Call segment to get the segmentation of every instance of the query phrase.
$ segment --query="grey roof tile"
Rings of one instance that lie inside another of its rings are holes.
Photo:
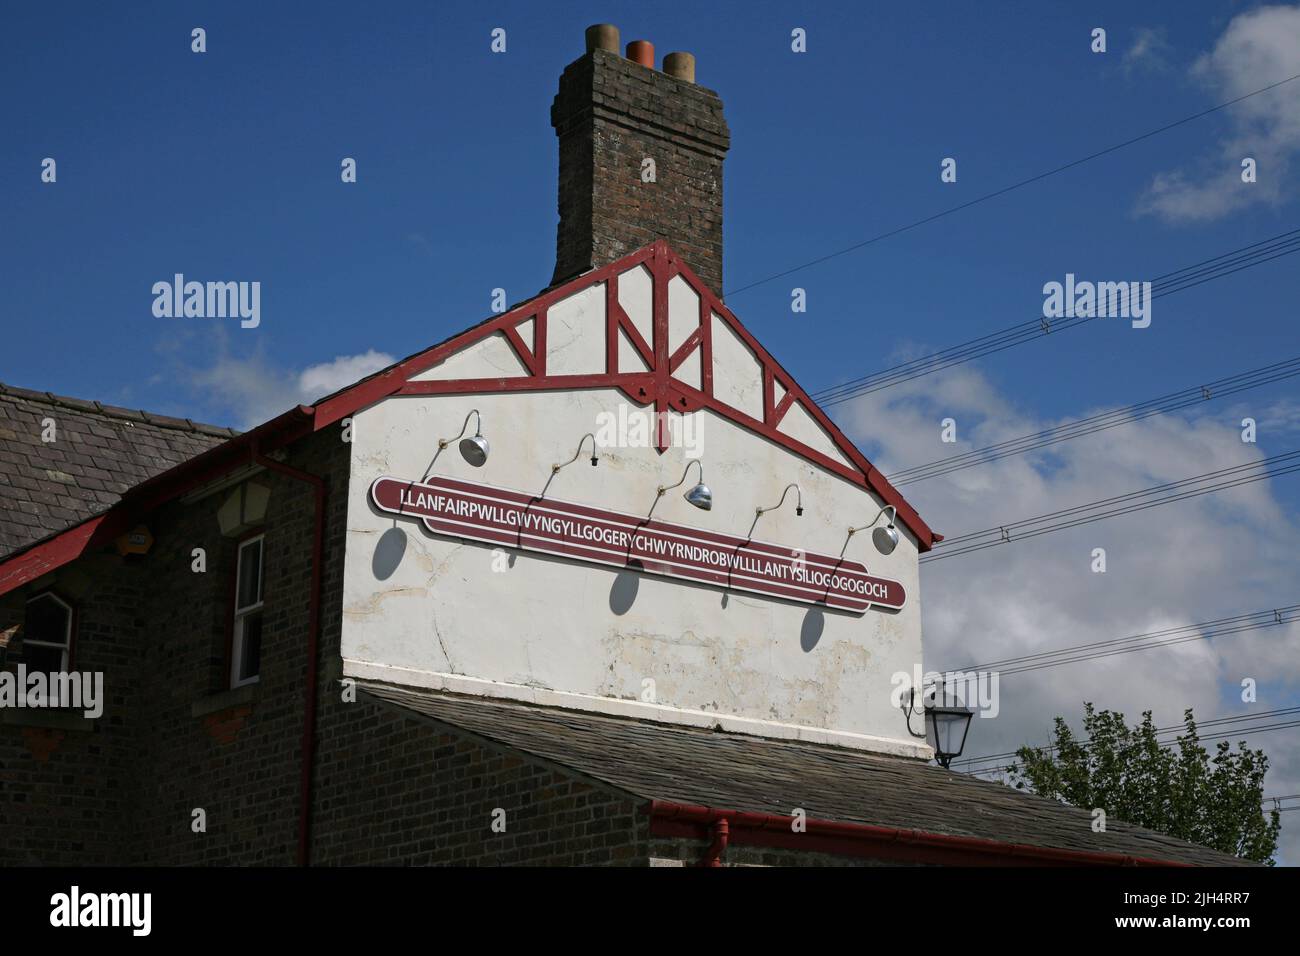
[[[235,430],[78,399],[0,385],[0,490],[0,557],[12,553],[106,510],[128,489],[239,434]],[[43,419],[52,418],[58,428],[55,442],[43,442]]]
[[[789,816],[793,807],[805,808],[808,818],[904,829],[1047,848],[1113,854],[1203,865],[1248,865],[1248,861],[1111,818],[1104,833],[1093,833],[1091,812],[918,761],[798,741],[774,740],[701,729],[361,682],[362,689],[379,700],[571,770],[641,798],[728,810]]]

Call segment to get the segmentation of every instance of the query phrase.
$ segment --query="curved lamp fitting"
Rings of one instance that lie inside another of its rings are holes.
[[[890,518],[887,527],[876,527],[872,534],[873,543],[879,552],[885,555],[891,554],[895,549],[901,538],[894,524],[896,517],[896,508],[890,505],[882,507],[869,523],[861,526],[848,528],[848,535],[850,539],[858,532],[874,527],[881,516],[886,512],[890,512]]]
[[[803,510],[801,494],[801,490],[796,483],[790,483],[783,491],[781,498],[776,505],[767,508],[762,507],[756,508],[756,517],[760,516],[767,512],[780,508],[783,504],[788,494],[788,492],[792,487],[796,492],[796,516],[802,516]]]
[[[562,463],[557,463],[552,465],[552,475],[556,474],[563,468],[575,462],[581,454],[582,447],[586,439],[590,438],[592,442],[592,453],[590,462],[593,467],[597,466],[598,460],[596,441],[592,433],[586,433],[580,440],[573,457],[567,461]]]
[[[481,414],[478,409],[471,409],[466,418],[459,434],[451,438],[438,440],[438,447],[440,451],[452,442],[460,438],[459,449],[463,458],[471,465],[475,467],[481,467],[486,461],[490,452],[489,442],[481,435]],[[471,416],[477,416],[477,424],[475,436],[464,437],[468,427],[468,423]]]
[[[698,465],[700,474],[698,483],[682,495],[688,503],[695,507],[706,511],[711,510],[712,502],[712,492],[704,483],[701,459],[691,459],[687,463],[680,480],[675,484],[668,486],[660,486],[657,491],[657,500],[663,496],[667,491],[672,490],[684,484],[691,465]]]

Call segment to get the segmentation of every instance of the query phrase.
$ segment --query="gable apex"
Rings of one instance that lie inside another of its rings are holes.
[[[779,444],[808,461],[874,492],[897,510],[897,518],[914,534],[923,552],[941,539],[716,295],[662,239],[623,258],[548,289],[537,296],[316,403],[317,430],[393,395],[444,395],[568,389],[616,388],[635,404],[680,415],[706,409]],[[495,372],[466,376],[458,358],[472,350],[480,352]],[[657,439],[661,452],[670,444],[666,429]]]

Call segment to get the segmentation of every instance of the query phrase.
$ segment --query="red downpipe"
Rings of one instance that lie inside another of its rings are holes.
[[[805,833],[792,833],[790,816],[729,810],[654,800],[647,807],[653,835],[695,837],[711,832],[714,838],[700,865],[720,866],[720,854],[729,842],[796,850],[801,849],[860,857],[926,857],[929,862],[943,862],[958,865],[1080,865],[1191,866],[1185,863],[1119,854],[1044,847],[890,827],[812,819],[807,820]],[[719,824],[725,824],[720,849],[714,854],[719,841]]]
[[[723,867],[722,856],[725,851],[729,841],[729,822],[724,816],[713,822],[711,827],[713,836],[712,840],[704,856],[698,864],[702,867]]]
[[[304,711],[301,747],[302,752],[297,857],[297,866],[307,866],[309,859],[313,768],[314,764],[320,610],[324,556],[324,517],[327,487],[323,478],[262,456],[254,444],[252,451],[252,459],[263,467],[311,485],[314,492],[313,560],[310,593]]]

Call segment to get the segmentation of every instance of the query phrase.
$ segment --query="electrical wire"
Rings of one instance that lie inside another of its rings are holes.
[[[1300,450],[1183,479],[986,529],[954,536],[936,544],[934,550],[920,557],[921,564],[940,560],[1087,524],[1160,506],[1300,471]],[[1113,505],[1119,505],[1108,510],[1097,511]]]
[[[1196,722],[1198,733],[1202,729],[1233,723],[1266,719],[1279,716],[1300,713],[1300,706],[1287,708],[1280,708],[1252,714],[1229,715]],[[1016,757],[1019,751],[963,758],[952,761],[953,767],[968,766],[979,763],[997,762]],[[1155,735],[1165,734],[1175,731],[1185,732],[1186,728],[1185,724],[1177,724],[1155,728]],[[1041,753],[1057,753],[1060,748],[1054,745],[1031,747],[1035,751]],[[1081,748],[1087,749],[1094,745],[1090,738],[1078,743]]]
[[[1048,320],[1040,316],[871,374],[810,393],[810,397],[821,406],[828,407],[910,381],[938,371],[1095,321],[1097,317],[1076,315]],[[1152,281],[1151,300],[1173,294],[1300,251],[1300,228],[1240,248],[1166,274]]]
[[[1223,636],[1290,623],[1300,615],[1300,604],[1296,604],[1230,616],[1212,621],[1176,626],[1121,638],[1098,641],[968,666],[961,672],[976,672],[997,671],[1000,676],[1137,651]]]
[[[1208,116],[1246,100],[1300,79],[1300,73],[1195,113],[1064,164],[902,226],[877,235],[844,248],[728,291],[725,295],[731,296],[847,254],[990,200],[1056,175],[1201,118]]]
[[[1165,414],[1300,375],[1300,356],[1288,360],[1213,381],[1204,385],[1192,386],[1167,395],[1107,411],[1008,440],[892,473],[886,476],[895,487],[947,475],[974,466],[993,462],[1142,420],[1156,415]]]
[[[1198,740],[1202,742],[1232,738],[1238,738],[1260,733],[1269,732],[1300,727],[1300,719],[1261,727],[1249,727],[1208,735],[1198,735]],[[967,771],[961,771],[973,776],[1005,772],[1006,767],[988,767]],[[1178,742],[1176,737],[1156,742],[1163,747],[1168,747]],[[1037,750],[1043,748],[1031,748]]]

